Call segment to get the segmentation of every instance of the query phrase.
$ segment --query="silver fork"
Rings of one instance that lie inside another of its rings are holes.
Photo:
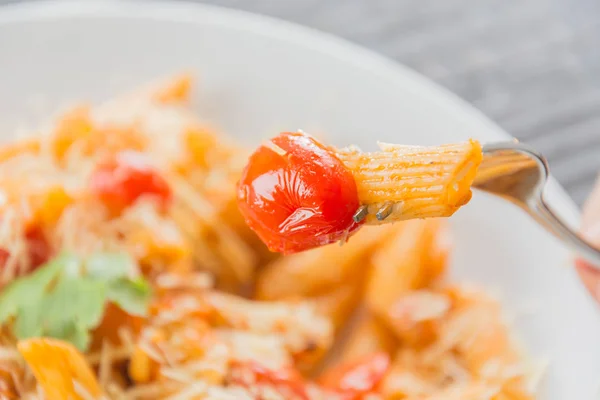
[[[511,142],[487,144],[483,146],[484,157],[473,186],[478,189],[497,195],[513,203],[521,208],[550,232],[560,239],[580,257],[584,259],[600,271],[600,250],[594,247],[579,234],[568,226],[548,205],[545,198],[544,190],[550,175],[548,164],[545,158],[534,150],[523,144],[515,141]]]

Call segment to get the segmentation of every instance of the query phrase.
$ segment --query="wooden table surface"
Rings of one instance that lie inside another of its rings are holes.
[[[456,93],[482,111],[513,135],[534,146],[548,157],[554,174],[576,201],[581,204],[589,192],[600,168],[600,0],[194,0],[199,2],[237,8],[282,18],[335,34],[381,53],[416,70]],[[19,0],[0,0],[1,4]]]

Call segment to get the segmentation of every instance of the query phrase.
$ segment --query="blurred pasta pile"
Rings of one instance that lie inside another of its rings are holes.
[[[342,247],[337,244],[282,258],[269,253],[243,223],[235,205],[235,186],[247,153],[205,125],[189,109],[191,78],[184,76],[140,90],[94,108],[79,107],[66,114],[48,131],[0,148],[0,284],[0,399],[15,399],[282,399],[532,400],[530,372],[511,341],[497,304],[485,294],[448,283],[444,279],[449,248],[445,223],[438,220],[416,221],[363,229]]]

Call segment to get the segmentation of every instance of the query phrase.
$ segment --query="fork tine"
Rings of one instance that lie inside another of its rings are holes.
[[[355,223],[358,223],[365,219],[368,213],[368,207],[367,205],[364,205],[360,206],[353,216],[353,219]]]
[[[388,217],[392,212],[393,208],[393,202],[389,201],[385,202],[383,206],[377,211],[376,216],[377,220],[382,221]]]

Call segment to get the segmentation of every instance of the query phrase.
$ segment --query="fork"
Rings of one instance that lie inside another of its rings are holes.
[[[580,257],[587,261],[595,268],[600,270],[600,250],[591,245],[588,241],[565,223],[563,219],[548,206],[544,190],[550,176],[549,167],[546,159],[536,151],[518,141],[487,144],[483,146],[484,159],[479,168],[473,187],[478,189],[501,197],[520,207],[541,225],[567,245],[574,252]]]

